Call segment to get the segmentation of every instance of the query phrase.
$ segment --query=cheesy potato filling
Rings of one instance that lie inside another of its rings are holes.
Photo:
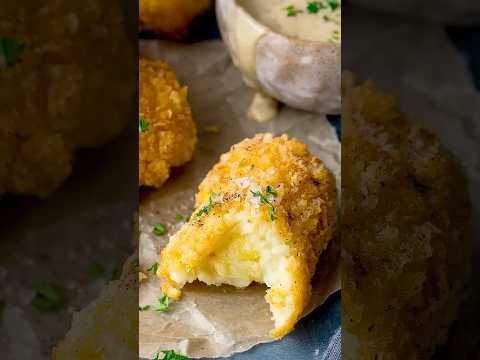
[[[224,220],[228,224],[222,229],[227,229],[221,234],[215,234],[223,239],[211,248],[208,256],[194,270],[186,266],[171,272],[171,277],[177,284],[182,286],[188,282],[192,282],[197,279],[209,285],[218,285],[227,284],[240,288],[244,288],[255,282],[266,284],[269,288],[266,298],[271,307],[276,327],[280,327],[288,318],[293,301],[289,298],[293,281],[289,272],[290,256],[290,249],[276,232],[274,227],[259,216],[255,216],[251,211],[242,211],[242,212],[226,215]]]

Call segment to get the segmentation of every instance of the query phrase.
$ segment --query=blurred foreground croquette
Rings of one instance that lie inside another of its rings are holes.
[[[167,37],[175,39],[180,39],[186,35],[189,27],[194,18],[205,12],[212,7],[213,0],[139,0],[139,7],[140,25],[142,30],[149,30]]]
[[[159,187],[168,179],[171,167],[177,167],[189,161],[192,157],[197,139],[197,133],[191,110],[187,98],[187,88],[181,86],[178,82],[175,74],[168,64],[160,60],[149,60],[141,59],[139,67],[140,74],[139,79],[140,90],[139,105],[139,183],[146,186]]]
[[[286,136],[274,137],[270,134],[261,134],[233,146],[212,169],[200,185],[196,200],[196,209],[191,218],[171,239],[161,255],[161,262],[158,275],[165,280],[162,290],[172,299],[179,299],[183,285],[197,279],[209,285],[227,284],[244,289],[253,282],[264,283],[269,287],[266,295],[275,323],[271,336],[279,338],[291,331],[311,298],[311,281],[320,254],[327,246],[332,235],[336,218],[336,190],[334,177],[319,159],[313,156],[303,144]]]
[[[411,360],[429,359],[437,347],[445,342],[449,329],[457,315],[465,285],[468,266],[467,228],[469,208],[465,184],[460,167],[442,147],[436,137],[428,131],[411,124],[401,112],[394,97],[385,95],[370,81],[357,86],[350,73],[343,76],[342,120],[344,127],[342,146],[342,275],[342,328],[344,335],[342,342],[342,359],[351,360],[383,359],[396,360]]]

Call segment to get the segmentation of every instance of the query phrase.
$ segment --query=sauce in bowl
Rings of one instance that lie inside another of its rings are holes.
[[[264,24],[274,31],[284,35],[305,40],[327,42],[339,43],[341,38],[341,4],[339,0],[321,0],[317,1],[303,0],[237,0],[237,3],[259,22]]]

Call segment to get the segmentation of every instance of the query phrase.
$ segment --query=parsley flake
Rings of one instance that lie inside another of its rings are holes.
[[[185,223],[189,221],[191,216],[192,215],[185,215],[185,216],[181,214],[176,214],[176,222],[179,223],[183,223],[181,222]]]
[[[283,9],[287,11],[287,15],[288,17],[292,17],[296,16],[300,13],[303,13],[303,10],[297,9],[294,5],[290,5],[286,7]]]
[[[166,234],[167,233],[167,229],[166,229],[165,225],[158,223],[153,226],[153,233],[158,236],[162,236]]]
[[[276,210],[271,201],[268,197],[275,197],[278,195],[277,194],[270,185],[268,185],[265,190],[265,195],[260,192],[261,191],[251,191],[251,193],[254,197],[258,197],[260,200],[260,204],[265,204],[269,206],[269,214],[271,221],[274,221],[278,219],[274,214]]]
[[[208,215],[212,209],[214,204],[213,200],[217,195],[216,193],[212,192],[209,198],[209,200],[208,204],[200,209],[196,214],[197,217],[199,217],[205,214],[206,215]]]
[[[155,274],[156,274],[159,266],[159,263],[157,262],[153,263],[147,270],[147,271],[152,273]]]
[[[120,266],[117,266],[112,270],[111,279],[113,281],[120,279],[122,270]]]
[[[146,305],[144,306],[139,306],[139,311],[145,311],[149,309],[150,307],[150,305]]]
[[[145,119],[141,117],[139,119],[139,133],[143,133],[148,130],[149,126],[150,126],[149,122]]]
[[[340,5],[339,1],[337,0],[327,0],[327,3],[329,7],[330,7],[332,11],[335,11]]]
[[[89,264],[87,268],[87,272],[93,277],[98,278],[105,274],[106,271],[104,266],[103,265],[99,263],[94,261]]]
[[[189,358],[185,356],[177,354],[176,354],[174,350],[163,350],[162,352],[164,356],[161,360],[189,360]],[[157,353],[155,357],[151,360],[160,360],[159,355],[160,357],[160,353]]]
[[[25,44],[13,38],[5,37],[0,37],[0,58],[4,58],[4,63],[8,66],[12,66],[19,62],[21,56],[24,50]]]
[[[37,310],[44,311],[52,311],[62,309],[65,305],[65,300],[64,291],[60,288],[54,285],[47,283],[39,283],[34,286],[35,296],[31,303]]]
[[[317,13],[322,9],[326,8],[326,6],[322,3],[319,1],[312,1],[310,2],[309,2],[306,9],[307,9],[308,13],[312,14],[316,14]]]
[[[277,194],[269,184],[266,188],[266,193],[269,195],[271,195],[275,197],[277,196]]]
[[[155,306],[155,310],[159,312],[164,312],[168,311],[169,307],[169,299],[167,295],[164,294],[159,297],[156,305]]]

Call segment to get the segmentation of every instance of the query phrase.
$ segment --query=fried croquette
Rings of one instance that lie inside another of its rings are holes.
[[[411,124],[400,110],[395,98],[384,94],[371,82],[355,85],[352,75],[345,75],[342,121],[344,125],[342,156],[342,199],[343,203],[342,242],[342,329],[353,336],[354,342],[342,341],[344,359],[392,359],[429,359],[437,346],[446,340],[449,328],[456,316],[466,276],[466,228],[468,221],[468,205],[465,183],[459,166],[442,148],[436,137],[427,131]]]
[[[197,130],[187,98],[187,88],[180,85],[174,72],[166,62],[141,59],[139,67],[140,77],[139,82],[140,86],[139,109],[139,183],[146,186],[159,187],[168,179],[171,167],[178,167],[191,160],[197,139]]]
[[[181,39],[187,34],[189,26],[194,19],[212,7],[213,0],[139,0],[139,9],[140,25],[142,30],[147,30],[175,39]]]
[[[118,116],[134,108],[131,100],[135,94],[135,61],[126,52],[134,53],[134,47],[125,46],[128,41],[121,10],[117,1],[108,0],[100,4],[93,0],[87,0],[82,2],[56,1],[48,4],[36,3],[26,5],[21,2],[2,3],[0,29],[0,193],[17,193],[45,197],[58,187],[72,171],[75,150],[102,145],[120,132],[128,120],[128,116]],[[131,69],[134,73],[125,75],[126,69]],[[95,43],[95,51],[85,51],[92,48]]]
[[[113,281],[106,286],[96,300],[79,312],[74,314],[72,326],[65,338],[53,351],[52,360],[79,360],[110,359],[125,360],[138,359],[138,313],[133,311],[138,305],[138,255],[136,254],[129,258],[124,266],[120,279]]]
[[[179,299],[183,285],[198,280],[210,285],[226,284],[241,288],[249,286],[252,282],[265,283],[269,288],[265,297],[270,306],[275,325],[271,337],[280,338],[293,329],[311,297],[311,281],[320,254],[327,246],[332,235],[336,218],[336,191],[334,177],[319,159],[313,156],[303,144],[286,136],[274,137],[270,134],[261,134],[233,146],[211,170],[201,184],[196,199],[196,209],[191,218],[171,239],[161,254],[161,263],[157,274],[166,281],[161,289],[171,298]]]

